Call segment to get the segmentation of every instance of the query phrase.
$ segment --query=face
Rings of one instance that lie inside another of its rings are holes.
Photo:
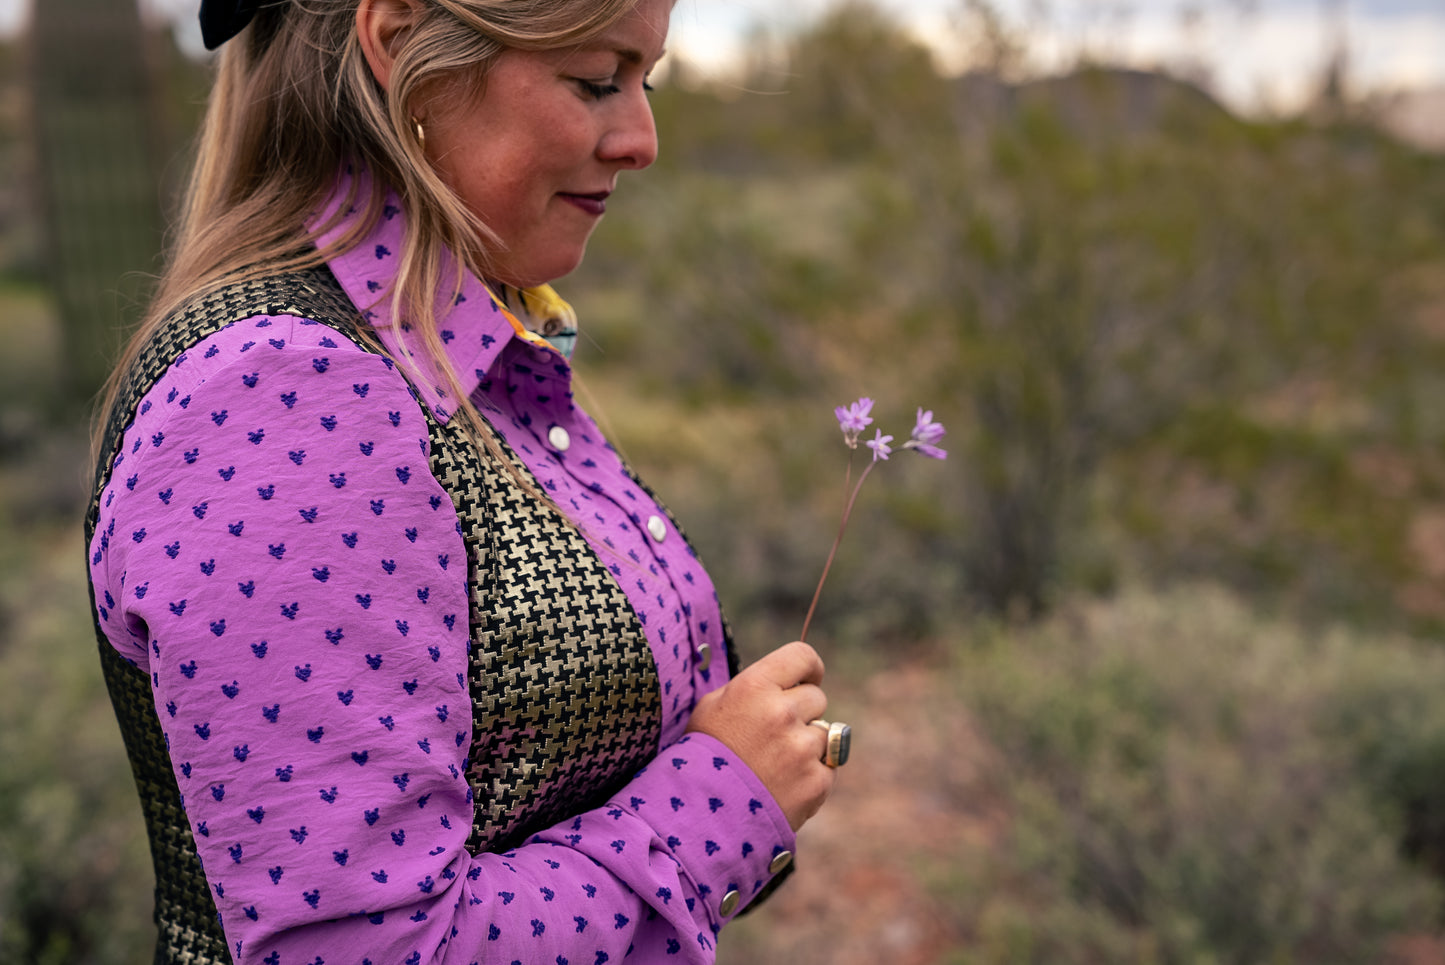
[[[655,159],[658,145],[645,80],[662,55],[673,0],[641,0],[633,10],[597,38],[580,47],[538,52],[507,50],[491,66],[480,94],[441,93],[425,106],[426,151],[439,174],[478,217],[500,237],[505,249],[489,253],[493,280],[523,288],[558,279],[577,267],[621,171],[645,168]]]

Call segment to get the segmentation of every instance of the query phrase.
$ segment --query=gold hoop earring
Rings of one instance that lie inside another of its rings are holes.
[[[424,152],[426,147],[425,142],[425,132],[421,121],[417,118],[413,116],[411,120],[413,131],[415,137],[419,148]]]

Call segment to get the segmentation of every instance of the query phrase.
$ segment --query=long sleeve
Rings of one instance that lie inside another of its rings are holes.
[[[187,352],[147,395],[123,441],[90,556],[101,624],[116,650],[149,671],[180,790],[235,959],[243,963],[526,962],[711,961],[724,892],[755,893],[794,838],[776,805],[747,766],[710,737],[675,737],[610,803],[544,831],[506,855],[467,853],[473,806],[466,778],[471,723],[466,552],[449,496],[428,470],[428,432],[418,401],[393,364],[304,319],[260,318],[236,323]]]

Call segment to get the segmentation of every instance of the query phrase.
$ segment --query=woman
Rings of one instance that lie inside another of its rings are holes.
[[[157,868],[158,961],[296,963],[711,961],[718,931],[789,868],[795,832],[821,805],[834,783],[842,726],[823,723],[822,663],[806,644],[787,644],[739,673],[709,580],[673,523],[571,400],[571,311],[545,284],[575,268],[620,172],[647,167],[657,152],[645,81],[662,54],[672,0],[296,0],[201,5],[208,46],[225,45],[177,244],[153,309],[111,385],[88,537],[102,659],[140,788]]]

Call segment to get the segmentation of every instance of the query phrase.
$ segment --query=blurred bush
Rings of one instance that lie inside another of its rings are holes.
[[[827,524],[840,454],[825,413],[861,394],[878,396],[888,431],[906,430],[913,406],[931,408],[950,428],[951,461],[930,470],[893,468],[874,488],[845,578],[866,591],[831,604],[842,621],[873,621],[872,630],[942,631],[973,611],[1040,616],[1060,593],[1108,591],[1125,579],[1219,578],[1262,601],[1288,602],[1304,617],[1345,617],[1434,631],[1445,617],[1445,594],[1429,585],[1445,554],[1420,549],[1418,513],[1444,493],[1445,332],[1437,317],[1445,289],[1445,158],[1409,150],[1348,115],[1325,123],[1237,120],[1197,89],[1166,76],[1086,65],[1064,78],[1014,83],[995,73],[941,77],[924,50],[870,6],[841,6],[798,36],[761,43],[752,74],[733,87],[672,84],[654,94],[664,161],[618,195],[581,271],[565,283],[606,354],[588,361],[630,406],[655,399],[725,407],[757,428],[718,457],[722,491],[746,491],[764,531],[740,533],[729,505],[687,506],[721,570],[749,574],[740,596],[798,613],[813,578],[795,565],[816,552],[797,543]],[[1021,43],[984,18],[978,40],[1003,65]],[[622,440],[640,451],[653,445],[619,418]],[[896,593],[906,616],[882,618],[876,606]]]
[[[1422,788],[1438,798],[1442,714],[1434,697],[1445,684],[1445,654],[1416,640],[1383,640],[1340,628],[1317,634],[1254,613],[1231,593],[1200,585],[1152,595],[1131,592],[1110,603],[1072,606],[1036,629],[997,634],[958,664],[961,693],[1001,752],[1000,780],[1011,806],[1011,828],[985,873],[961,884],[955,907],[978,942],[958,962],[1156,963],[1381,962],[1392,937],[1436,931],[1442,896],[1440,884],[1402,854],[1398,842]]]
[[[30,965],[117,965],[142,961],[153,941],[150,860],[134,787],[109,699],[99,675],[88,609],[80,539],[69,518],[46,513],[19,522],[7,511],[0,518],[0,679],[0,837],[0,962]],[[0,486],[11,496],[24,487],[9,471],[0,475]]]

